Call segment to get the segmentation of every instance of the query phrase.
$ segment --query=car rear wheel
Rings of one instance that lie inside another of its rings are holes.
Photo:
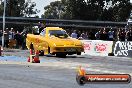
[[[56,57],[60,57],[65,58],[66,56],[67,55],[62,53],[58,53],[57,52]]]
[[[44,51],[42,50],[39,51],[39,56],[44,56]]]
[[[81,55],[81,52],[77,52],[77,55]]]

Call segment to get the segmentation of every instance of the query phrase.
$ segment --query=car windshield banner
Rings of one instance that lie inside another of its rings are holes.
[[[121,42],[123,41],[117,41],[114,48],[114,54],[115,56],[126,57],[132,57],[132,41],[127,41]]]

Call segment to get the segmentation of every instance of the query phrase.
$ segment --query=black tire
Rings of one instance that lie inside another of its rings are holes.
[[[39,56],[44,56],[44,51],[42,50],[40,51],[39,52]]]
[[[77,52],[77,55],[81,55],[81,52]]]
[[[85,83],[86,82],[85,77],[76,75],[76,80],[79,85],[83,86]]]
[[[56,53],[56,57],[58,57],[65,58],[66,56],[66,54],[58,53],[57,55]]]
[[[48,54],[50,54],[50,47],[48,45]]]

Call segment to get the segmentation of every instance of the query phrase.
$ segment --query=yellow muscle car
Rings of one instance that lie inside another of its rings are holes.
[[[61,28],[57,27],[47,27],[43,29],[39,35],[29,34],[27,34],[26,43],[27,48],[30,49],[39,50],[41,55],[43,54],[45,55],[49,54],[56,55],[58,57],[65,57],[66,55],[70,55],[74,54],[81,55],[81,52],[85,51],[84,50],[83,45],[80,40],[72,38],[66,33],[66,31]]]

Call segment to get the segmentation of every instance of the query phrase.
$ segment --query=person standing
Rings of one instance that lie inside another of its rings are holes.
[[[16,44],[16,48],[20,48],[20,46],[22,42],[21,36],[18,30],[17,33],[15,35]]]
[[[110,31],[108,33],[108,39],[109,41],[113,41],[114,37],[114,30],[113,32],[111,28]]]
[[[8,48],[9,40],[9,29],[7,27],[4,33],[4,42],[5,42],[4,46]]]
[[[78,36],[76,32],[76,30],[75,29],[71,35],[72,38],[76,38],[77,40]]]
[[[2,30],[0,30],[0,45],[2,45],[2,34],[3,36]]]
[[[100,38],[100,31],[97,31],[95,35],[96,40],[99,40]]]
[[[14,29],[12,27],[11,30],[9,32],[9,38],[10,40],[14,40],[14,34],[15,36]]]
[[[119,31],[119,36],[118,34],[119,38],[119,41],[125,41],[126,34],[124,30],[123,29]]]
[[[132,41],[132,30],[131,29],[126,33],[127,41]]]

